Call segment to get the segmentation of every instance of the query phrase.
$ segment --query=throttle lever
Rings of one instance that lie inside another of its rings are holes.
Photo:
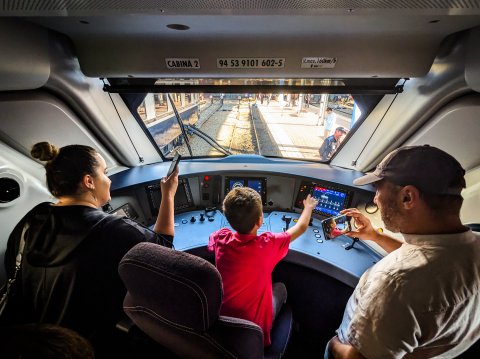
[[[290,216],[284,216],[285,224],[284,232],[288,230],[289,228],[290,222],[291,224],[292,217]]]
[[[348,245],[344,247],[346,249],[344,250],[349,250],[353,248],[354,248],[355,242],[356,244],[359,240],[359,238],[355,237],[353,237],[352,240],[352,242]]]

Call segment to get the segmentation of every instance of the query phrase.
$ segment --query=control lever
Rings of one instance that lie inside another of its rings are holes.
[[[355,242],[356,244],[359,240],[359,238],[355,237],[353,237],[352,240],[351,244],[348,245],[344,247],[345,250],[349,250],[353,248],[354,248]]]
[[[285,225],[284,232],[288,230],[289,228],[290,222],[291,224],[292,217],[290,216],[284,216]]]
[[[217,209],[215,208],[217,207],[206,207],[205,210],[205,215],[209,220],[214,217]]]
[[[204,213],[200,213],[200,220],[199,218],[200,222],[201,222],[205,221],[205,217]]]

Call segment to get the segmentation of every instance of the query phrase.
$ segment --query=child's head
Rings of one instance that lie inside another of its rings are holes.
[[[330,219],[330,221],[329,225],[331,229],[337,228],[336,227],[336,221],[334,219]]]
[[[250,232],[263,214],[262,202],[259,194],[253,189],[246,187],[241,187],[239,188],[233,188],[226,196],[223,203],[223,211],[228,221],[234,230],[242,234],[246,234]]]

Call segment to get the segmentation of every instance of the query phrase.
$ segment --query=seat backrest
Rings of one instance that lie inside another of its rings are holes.
[[[120,262],[119,273],[127,289],[127,294],[124,301],[124,309],[126,313],[142,331],[177,355],[183,358],[263,358],[263,334],[261,328],[252,322],[236,318],[218,316],[223,296],[221,276],[215,267],[207,261],[199,257],[151,243],[140,243],[131,249]]]

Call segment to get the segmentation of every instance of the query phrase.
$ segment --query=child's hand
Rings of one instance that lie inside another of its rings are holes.
[[[317,205],[318,204],[318,200],[310,195],[309,193],[306,198],[306,199],[303,200],[304,209],[312,211]]]
[[[318,204],[318,200],[314,198],[309,194],[303,201],[304,209],[301,214],[297,222],[294,226],[289,228],[287,231],[291,236],[291,242],[297,238],[304,233],[308,226],[311,216],[313,210],[316,206]]]

